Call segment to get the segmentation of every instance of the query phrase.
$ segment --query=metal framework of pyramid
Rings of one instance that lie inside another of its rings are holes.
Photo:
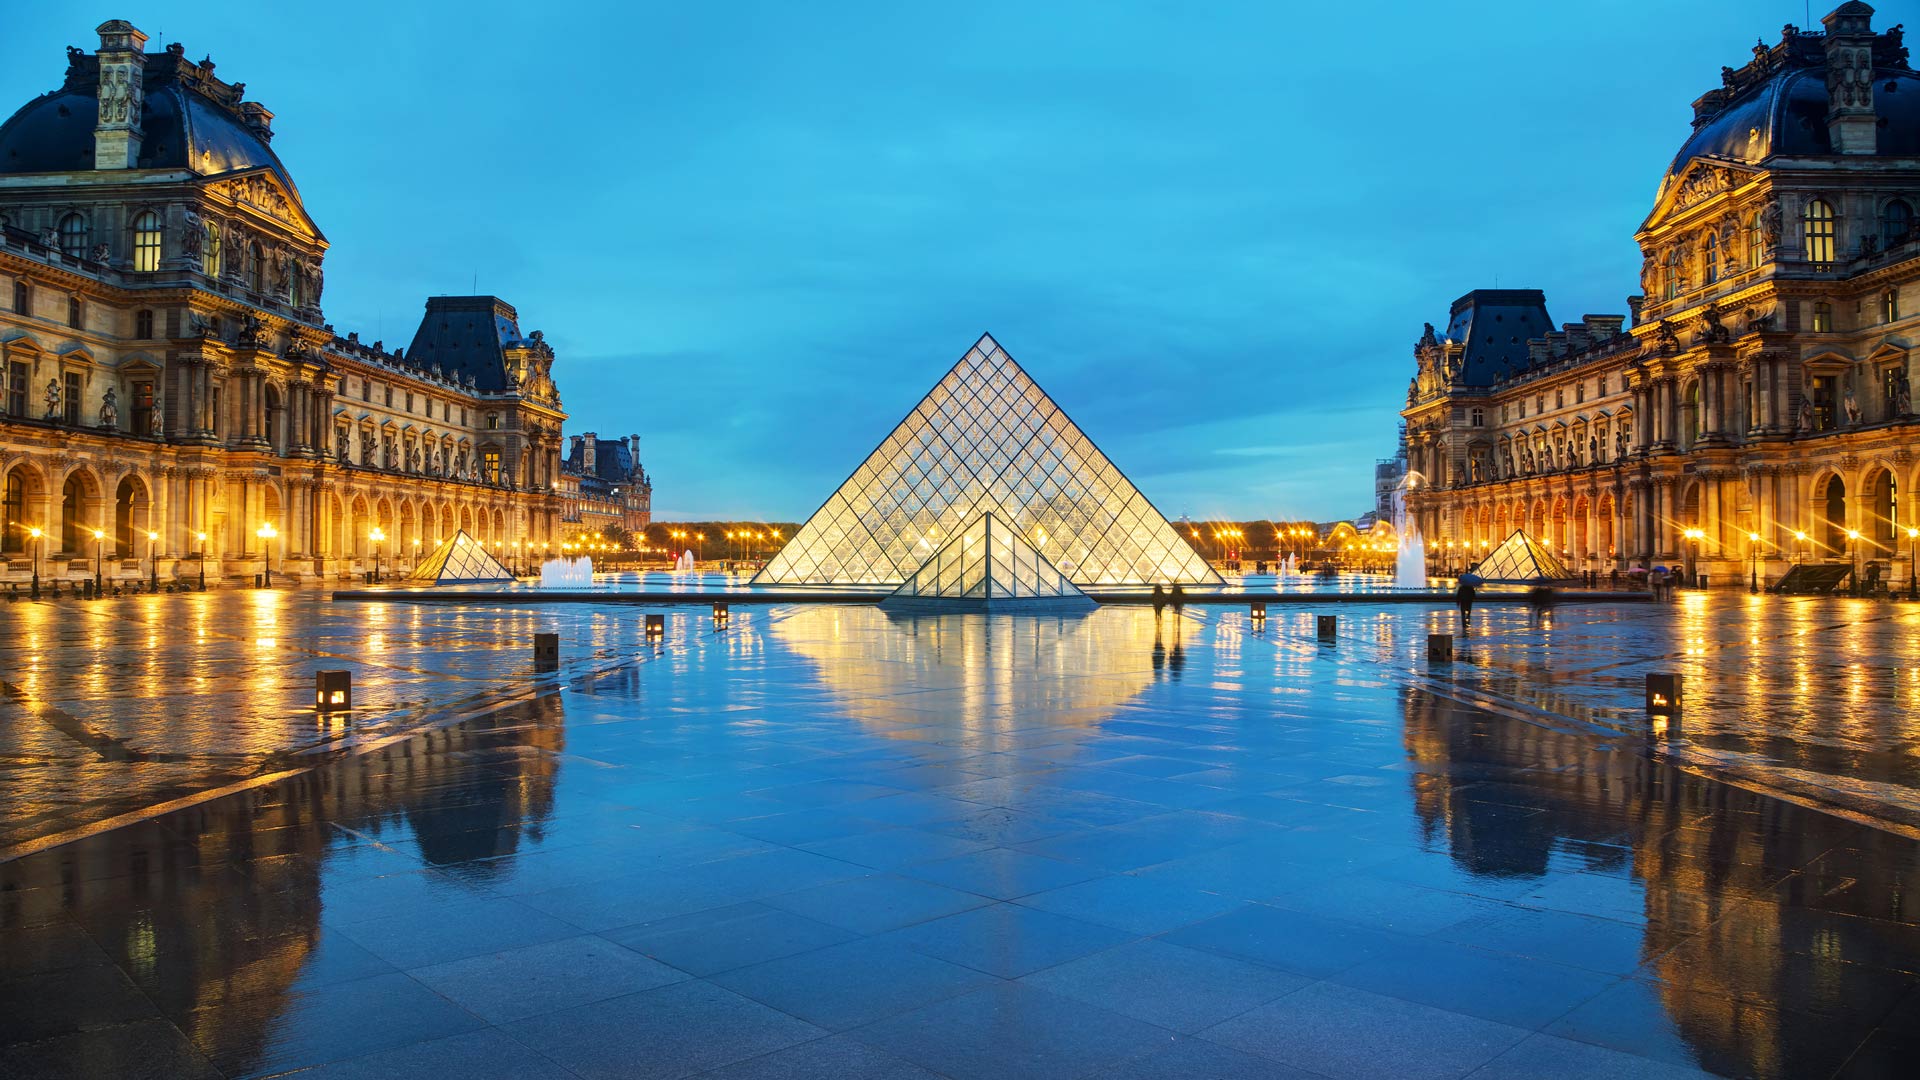
[[[1529,584],[1543,581],[1568,579],[1574,576],[1549,550],[1520,530],[1516,530],[1480,561],[1474,571],[1490,583]]]
[[[512,572],[488,553],[480,543],[463,530],[459,530],[416,565],[407,578],[409,582],[419,584],[447,584],[512,581]]]
[[[1092,608],[1094,603],[1043,556],[1017,531],[990,512],[981,514],[951,538],[882,603],[886,607],[931,608],[990,608],[1013,607],[1055,610]]]
[[[969,522],[989,513],[1025,538],[1069,581],[1079,587],[1161,583],[1220,584],[1220,576],[992,338],[984,334],[753,579],[755,584],[902,584]]]

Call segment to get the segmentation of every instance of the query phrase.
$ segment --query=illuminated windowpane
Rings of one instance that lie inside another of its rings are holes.
[[[1823,200],[1815,199],[1807,205],[1803,221],[1805,241],[1805,256],[1808,262],[1826,264],[1834,261],[1835,239],[1835,225],[1833,207]]]

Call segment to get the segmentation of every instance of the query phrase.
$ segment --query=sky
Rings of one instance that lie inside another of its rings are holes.
[[[1474,287],[1542,288],[1555,321],[1624,311],[1640,267],[1632,237],[1691,121],[1691,102],[1807,10],[1802,0],[1291,2],[649,3],[198,3],[10,9],[0,99],[10,109],[60,84],[66,44],[97,48],[93,26],[115,16],[203,57],[274,112],[274,144],[329,241],[324,309],[338,330],[404,346],[431,294],[494,293],[553,344],[569,433],[640,434],[658,519],[799,519],[813,511],[982,332],[990,332],[1169,517],[1336,519],[1370,510],[1373,462],[1390,455],[1423,321],[1444,325],[1450,302]],[[1899,4],[1882,3],[1875,27],[1900,21]]]

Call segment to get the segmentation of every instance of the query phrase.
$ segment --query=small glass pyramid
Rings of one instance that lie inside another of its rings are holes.
[[[989,511],[975,518],[936,550],[882,605],[886,607],[995,608],[1001,607],[1090,608],[1095,604],[1029,543],[1027,539]]]
[[[459,530],[418,563],[406,580],[415,584],[448,584],[513,581],[510,570],[491,556],[480,543],[463,530]]]
[[[1489,583],[1530,584],[1544,581],[1569,579],[1574,576],[1547,548],[1517,529],[1480,561],[1473,571]]]
[[[1084,587],[1159,583],[1220,584],[1218,574],[990,336],[983,336],[755,577],[754,584],[901,584],[916,572],[941,543],[987,512],[1024,537],[1073,584]]]

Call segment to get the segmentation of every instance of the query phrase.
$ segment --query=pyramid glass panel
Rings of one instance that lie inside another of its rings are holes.
[[[990,336],[983,336],[894,429],[753,580],[755,584],[905,584],[953,534],[990,514],[1013,541],[1037,544],[1040,562],[1075,585],[1220,584],[1218,574]],[[1000,582],[1020,580],[1009,562]]]
[[[407,581],[417,584],[447,584],[512,581],[513,576],[509,569],[491,556],[480,543],[461,529],[420,561],[408,576]]]
[[[1092,601],[1030,544],[1029,539],[991,512],[978,515],[930,556],[883,604],[898,606],[1020,606],[1037,604],[1053,608],[1092,606]]]
[[[1539,542],[1517,530],[1487,555],[1473,570],[1487,582],[1496,583],[1518,584],[1567,579],[1573,576],[1557,558]]]

